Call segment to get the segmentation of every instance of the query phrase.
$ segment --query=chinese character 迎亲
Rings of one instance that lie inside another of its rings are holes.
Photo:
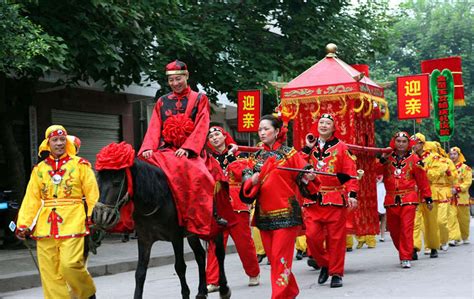
[[[405,84],[404,89],[405,87],[405,96],[417,96],[421,95],[421,82],[418,80],[413,80],[409,81],[406,81]]]
[[[421,113],[421,101],[422,100],[413,98],[408,100],[407,100],[405,104],[406,114],[413,115]]]
[[[252,128],[254,127],[255,117],[252,113],[247,113],[243,115],[243,127],[249,129],[247,128]]]
[[[242,110],[255,110],[255,104],[254,102],[255,98],[254,96],[246,95],[248,96],[244,96],[243,102],[243,106]]]

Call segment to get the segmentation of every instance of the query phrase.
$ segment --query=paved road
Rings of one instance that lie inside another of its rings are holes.
[[[343,288],[335,289],[329,288],[329,283],[319,286],[316,282],[319,271],[313,270],[306,266],[306,260],[300,261],[294,261],[294,272],[300,287],[300,294],[298,298],[417,298],[474,298],[473,253],[473,244],[450,248],[448,252],[440,252],[439,259],[431,259],[427,256],[420,255],[420,260],[413,262],[412,269],[401,269],[391,240],[387,238],[386,242],[377,244],[377,249],[356,249],[346,255],[346,271]],[[242,270],[238,254],[229,254],[226,259],[227,274],[233,294],[232,298],[270,298],[271,290],[269,279],[270,275],[270,267],[263,262],[261,266],[262,274],[261,285],[256,287],[247,287],[248,279]],[[149,268],[147,280],[145,286],[144,298],[158,298],[177,299],[181,298],[179,282],[172,265]],[[132,298],[134,287],[134,272],[123,273],[95,278],[98,298]],[[41,287],[25,290],[1,294],[1,298],[42,298],[42,292]],[[197,293],[197,265],[191,260],[188,264],[188,281],[193,295]],[[211,293],[208,298],[218,298],[218,293]]]

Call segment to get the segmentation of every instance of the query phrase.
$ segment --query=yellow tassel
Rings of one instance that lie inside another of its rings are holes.
[[[341,110],[337,113],[340,115],[344,115],[347,111],[347,102],[345,96],[341,97],[340,98],[340,99],[342,106]]]
[[[373,109],[373,102],[369,99],[366,98],[366,100],[369,105],[367,112],[366,111],[363,115],[365,116],[363,117],[368,117],[371,113]]]
[[[363,110],[364,106],[364,98],[359,98],[361,102],[360,106],[356,108],[352,109],[355,111],[353,112],[359,113]]]

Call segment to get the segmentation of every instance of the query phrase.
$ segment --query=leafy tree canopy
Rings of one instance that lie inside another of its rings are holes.
[[[474,4],[470,1],[441,2],[429,1],[408,1],[401,4],[393,16],[396,21],[389,27],[388,36],[388,54],[377,53],[372,76],[379,81],[395,81],[397,76],[421,73],[420,63],[422,60],[453,56],[462,56],[463,78],[467,107],[455,107],[455,131],[450,143],[445,146],[459,146],[464,152],[471,165],[474,161],[474,152],[468,150],[474,143],[474,138],[469,129],[474,122],[474,107],[472,90],[474,86],[474,61],[473,52]],[[432,119],[424,120],[421,124],[414,125],[412,121],[397,121],[396,96],[396,87],[394,83],[391,88],[386,91],[386,97],[389,101],[391,112],[391,119],[390,123],[378,122],[376,128],[377,142],[379,146],[387,145],[390,138],[397,130],[404,130],[410,132],[419,131],[426,135],[428,139],[436,140]]]

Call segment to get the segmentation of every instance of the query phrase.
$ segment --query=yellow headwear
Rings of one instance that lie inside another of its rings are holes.
[[[431,141],[428,141],[424,143],[423,150],[426,152],[435,153],[439,152],[437,150],[437,147],[435,143]]]
[[[436,149],[438,153],[442,156],[446,158],[448,158],[448,156],[446,152],[439,142],[435,141],[434,144],[436,145]]]
[[[38,156],[42,157],[41,156],[41,153],[45,151],[50,152],[51,152],[51,150],[49,144],[49,139],[54,136],[58,136],[62,135],[67,137],[67,132],[65,128],[63,126],[59,125],[50,125],[52,126],[48,127],[45,133],[45,139],[44,139],[39,147],[38,152]],[[74,145],[72,141],[68,138],[66,138],[66,153],[70,156],[75,156],[76,154],[76,150]]]
[[[425,143],[426,141],[426,139],[424,135],[420,133],[416,133],[415,136],[415,138],[414,139],[420,142]]]
[[[459,147],[452,147],[450,150],[450,152],[457,152],[459,156],[458,162],[463,163],[465,163],[466,160]]]

